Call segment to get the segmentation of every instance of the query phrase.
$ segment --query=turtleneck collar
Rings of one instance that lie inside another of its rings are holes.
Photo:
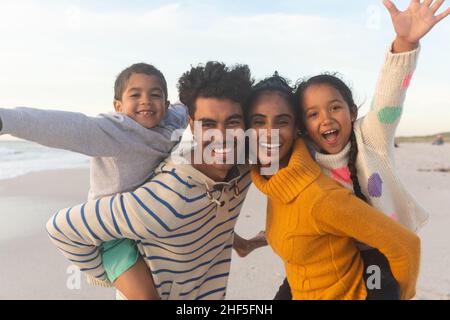
[[[252,170],[252,179],[258,189],[265,194],[284,203],[290,203],[306,188],[318,178],[321,173],[320,167],[312,158],[307,148],[305,143],[302,139],[298,139],[295,143],[293,152],[289,161],[288,166],[280,170],[273,176],[269,180],[260,174],[260,166],[255,166]]]

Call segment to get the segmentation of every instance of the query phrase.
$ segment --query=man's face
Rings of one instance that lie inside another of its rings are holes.
[[[243,146],[243,141],[237,142],[236,133],[245,131],[245,126],[242,108],[240,104],[227,99],[207,98],[199,97],[196,101],[194,119],[190,118],[190,126],[197,144],[201,146],[202,154],[202,163],[208,165],[208,170],[216,173],[213,175],[225,176],[228,172],[236,163],[236,158],[237,154],[244,151],[238,149],[238,145]]]

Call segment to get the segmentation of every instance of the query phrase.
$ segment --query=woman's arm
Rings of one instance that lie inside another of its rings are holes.
[[[315,207],[313,213],[318,231],[321,233],[328,233],[340,236],[347,236],[377,249],[385,255],[389,262],[393,274],[399,285],[401,293],[401,299],[412,299],[415,295],[415,289],[419,271],[420,259],[420,239],[413,233],[404,227],[367,204],[355,196],[350,191],[343,189],[337,189],[330,192],[323,200],[318,202]]]
[[[265,235],[265,231],[260,231],[257,235],[250,239],[245,239],[241,237],[235,232],[234,235],[233,248],[237,253],[240,257],[244,258],[245,257],[255,250],[259,248],[264,247],[268,245]]]

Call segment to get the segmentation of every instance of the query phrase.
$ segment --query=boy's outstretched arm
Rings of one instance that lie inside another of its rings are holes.
[[[152,141],[151,134],[155,135],[154,141],[160,141],[161,134],[142,127],[121,113],[113,113],[95,117],[91,117],[81,113],[30,108],[16,108],[10,109],[0,108],[0,135],[9,134],[15,137],[34,142],[49,147],[67,150],[84,154],[93,157],[111,157],[116,156],[128,149],[130,142],[130,132],[134,131],[138,137],[146,136],[148,140]],[[185,129],[187,125],[187,109],[182,105],[171,105],[168,110],[162,124],[167,130]]]
[[[121,120],[112,118],[100,117],[90,117],[81,113],[45,110],[30,108],[20,108],[8,109],[0,108],[0,135],[9,134],[15,137],[41,144],[49,147],[63,149],[84,154],[90,156],[114,156],[118,154],[120,150],[120,142],[124,133],[120,131],[118,125]]]

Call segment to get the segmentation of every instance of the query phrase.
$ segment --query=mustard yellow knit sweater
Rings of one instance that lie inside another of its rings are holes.
[[[388,259],[392,272],[400,287],[402,300],[414,298],[420,259],[420,240],[415,234],[359,199],[346,189],[322,173],[317,163],[313,161],[303,141],[297,140],[289,164],[268,180],[259,174],[259,168],[255,167],[252,171],[253,182],[269,199],[268,204],[266,234],[269,244],[285,263],[287,277],[291,287],[294,299],[365,299],[367,294],[363,276],[363,263],[354,240],[365,243],[380,250]]]

